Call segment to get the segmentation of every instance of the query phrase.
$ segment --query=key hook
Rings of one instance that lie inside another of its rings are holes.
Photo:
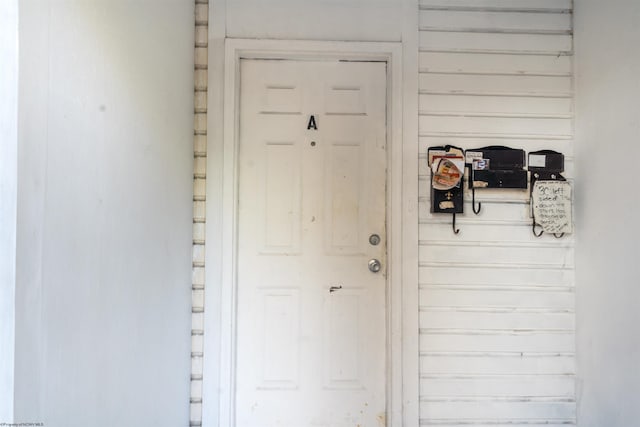
[[[542,236],[544,232],[543,230],[539,230],[541,231],[538,233],[536,233],[536,226],[535,219],[532,224],[532,231],[535,237],[539,237],[538,238]]]
[[[482,202],[478,202],[477,208],[476,210],[475,195],[475,188],[472,188],[472,207],[474,214],[478,215],[480,213],[482,204],[480,203]]]
[[[458,235],[457,234],[461,231],[460,230],[456,228],[456,214],[455,212],[452,214],[453,216],[452,226],[454,234]]]
[[[536,226],[535,219],[532,224],[532,231],[535,237],[540,237],[543,235],[544,231],[542,230],[541,229],[539,233],[536,233]],[[561,233],[553,233],[553,236],[558,239],[563,237],[566,234],[563,232]]]

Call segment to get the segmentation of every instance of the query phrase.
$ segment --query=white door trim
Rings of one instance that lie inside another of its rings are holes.
[[[417,209],[417,135],[410,135],[404,127],[413,126],[414,120],[404,120],[406,114],[417,114],[406,100],[403,79],[402,44],[381,42],[339,42],[226,39],[225,44],[224,87],[224,119],[221,226],[222,230],[220,272],[220,297],[205,298],[205,340],[220,340],[205,346],[203,388],[203,426],[234,426],[233,412],[234,398],[236,307],[237,191],[237,177],[239,113],[238,109],[240,58],[255,58],[309,60],[325,60],[336,59],[387,62],[387,136],[388,140],[387,203],[388,244],[387,343],[387,426],[418,426],[418,333],[417,238],[418,232]],[[211,283],[212,276],[207,274],[207,293],[212,292],[217,283]],[[210,200],[207,196],[209,210]]]

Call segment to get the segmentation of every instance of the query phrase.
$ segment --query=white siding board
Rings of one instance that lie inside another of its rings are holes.
[[[489,334],[480,335],[476,334],[429,334],[421,332],[420,351],[424,351],[487,352],[571,352],[574,348],[574,339],[572,334],[557,334],[547,333],[511,335]]]
[[[502,330],[506,325],[516,330],[534,330],[538,329],[553,330],[571,330],[576,326],[573,314],[566,311],[547,313],[542,317],[537,313],[510,311],[494,312],[478,312],[458,311],[452,313],[448,311],[424,309],[420,314],[420,324],[430,329],[471,329],[476,328],[484,330]],[[510,292],[516,293],[521,292],[516,285]]]
[[[571,78],[562,76],[529,76],[481,75],[447,74],[421,73],[419,79],[421,92],[449,93],[497,94],[517,96],[523,94],[532,96],[567,97],[571,96]]]
[[[554,268],[574,267],[573,251],[569,251],[564,248],[553,245],[542,247],[539,243],[535,242],[528,247],[517,246],[512,244],[493,245],[488,242],[465,242],[468,246],[453,242],[449,245],[436,245],[432,243],[428,246],[421,247],[419,251],[419,259],[421,263],[461,263],[468,264],[495,263],[501,265],[520,265],[543,266]]]
[[[419,52],[419,67],[421,72],[481,73],[494,74],[570,76],[572,68],[570,56],[534,55],[492,54],[486,53],[480,54],[474,53],[438,52]]]
[[[572,125],[571,120],[567,119],[527,118],[518,117],[514,118],[496,117],[443,116],[431,116],[425,115],[420,117],[419,122],[419,126],[420,132],[446,133],[453,132],[471,134],[483,134],[498,135],[502,134],[511,135],[528,135],[551,136],[561,137],[565,136],[569,137],[572,130]]]
[[[566,97],[543,97],[499,96],[448,95],[438,94],[421,94],[419,98],[419,107],[422,114],[439,113],[464,113],[469,114],[527,116],[556,117],[570,117],[572,113],[572,100]]]
[[[561,375],[542,375],[538,374],[533,376],[513,375],[476,375],[424,376],[420,383],[420,394],[428,399],[434,399],[440,397],[446,397],[452,400],[468,397],[485,398],[489,401],[493,398],[497,400],[504,398],[521,399],[542,398],[552,396],[569,399],[575,394],[575,382],[571,376]]]
[[[531,376],[542,375],[558,375],[569,376],[575,374],[575,358],[573,354],[564,354],[524,353],[520,352],[506,353],[481,353],[477,352],[463,353],[447,353],[423,352],[420,358],[421,373],[426,376],[431,375],[459,375],[463,374],[490,375],[527,375]]]
[[[437,426],[458,427],[466,427],[473,425],[484,427],[504,427],[505,425],[512,426],[538,426],[542,425],[545,427],[565,427],[575,425],[575,421],[571,420],[560,420],[556,422],[551,422],[536,420],[511,420],[507,422],[504,422],[500,420],[482,420],[479,422],[470,423],[466,421],[462,421],[458,422],[449,420],[443,420],[421,419],[419,424],[422,426]]]
[[[420,9],[435,8],[442,8],[446,9],[459,8],[484,9],[488,10],[495,9],[524,10],[545,10],[549,12],[562,13],[570,11],[572,7],[572,0],[419,0]]]
[[[472,420],[476,419],[487,420],[511,420],[510,425],[517,425],[519,419],[523,424],[525,420],[539,420],[538,413],[550,413],[549,420],[555,420],[559,423],[575,419],[575,404],[571,402],[497,402],[475,401],[465,402],[421,402],[421,412],[429,415],[429,419],[436,420]]]
[[[419,132],[419,138],[430,137],[441,140],[448,137],[452,137],[462,139],[471,139],[502,140],[515,140],[519,141],[527,139],[556,140],[566,140],[568,141],[572,139],[571,135],[532,134],[510,133],[487,133],[465,132],[438,132],[428,130]],[[508,143],[504,141],[493,145],[509,145],[514,146],[513,142]],[[480,146],[486,146],[491,144],[484,143]]]
[[[469,284],[505,286],[573,286],[575,279],[575,272],[571,269],[543,269],[512,267],[496,268],[489,266],[466,266],[466,268],[447,269],[434,266],[424,266],[419,269],[419,279],[421,284],[439,284],[444,285],[453,283],[458,284]]]
[[[420,10],[420,28],[447,29],[453,30],[460,29],[467,29],[495,31],[546,32],[568,33],[571,29],[571,14],[559,14],[520,12],[493,12],[478,13],[474,11],[459,11],[453,12],[446,10]]]
[[[521,54],[541,54],[556,55],[569,54],[572,49],[572,37],[568,35],[544,34],[519,34],[497,33],[460,32],[438,31],[421,31],[419,36],[420,40],[419,45],[421,51],[450,51],[454,52],[503,53],[508,52],[516,55]]]
[[[431,289],[422,289],[420,293],[420,308],[435,310],[439,309],[452,311],[464,309],[468,312],[497,313],[563,313],[572,312],[574,308],[574,292],[535,290],[518,291],[506,290],[492,290],[488,291],[478,290]],[[505,323],[502,329],[516,330],[515,325]]]
[[[471,208],[471,192],[465,188],[465,213],[457,215],[456,224],[462,231],[454,236],[451,227],[451,216],[430,213],[430,172],[426,162],[426,147],[451,144],[466,149],[494,145],[506,145],[527,150],[553,149],[565,153],[565,175],[570,181],[574,174],[573,149],[572,39],[571,6],[570,0],[421,0],[420,5],[419,100],[419,142],[421,149],[419,176],[419,261],[420,307],[421,425],[464,426],[544,425],[548,426],[575,425],[575,282],[572,235],[559,239],[546,235],[536,239],[532,233],[528,190],[476,190],[476,202],[482,202],[481,215],[474,215]]]

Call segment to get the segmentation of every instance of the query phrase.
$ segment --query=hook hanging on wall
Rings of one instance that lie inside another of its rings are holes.
[[[534,236],[539,238],[540,237],[544,234],[544,231],[542,230],[541,229],[539,233],[536,232],[536,225],[535,219],[532,223],[532,231]]]
[[[457,235],[460,231],[460,230],[456,228],[456,214],[455,212],[451,215],[453,216],[452,225],[453,232]]]
[[[539,233],[536,232],[536,226],[538,225],[534,220],[532,224],[532,231],[535,237],[540,237],[544,234],[544,230],[541,229]],[[563,233],[552,233],[555,238],[561,238],[565,235],[564,231]]]
[[[474,213],[474,214],[478,215],[480,213],[482,204],[480,203],[482,202],[478,202],[477,208],[476,210],[475,195],[475,188],[472,188],[472,209]]]

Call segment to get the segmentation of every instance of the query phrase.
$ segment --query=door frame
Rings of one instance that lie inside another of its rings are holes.
[[[387,255],[388,271],[386,283],[387,362],[386,409],[388,426],[398,427],[418,425],[418,394],[419,382],[417,254],[418,218],[417,169],[418,163],[417,134],[410,136],[415,121],[406,118],[417,114],[417,106],[407,99],[403,76],[402,43],[384,42],[337,42],[245,39],[225,39],[224,83],[222,156],[223,154],[221,221],[221,235],[208,237],[206,241],[211,242],[217,239],[220,243],[219,277],[207,276],[207,294],[213,293],[215,285],[212,280],[219,281],[219,295],[205,298],[205,349],[203,373],[203,426],[234,426],[236,341],[237,229],[240,67],[240,59],[339,60],[362,61],[379,61],[387,63],[387,214]],[[211,204],[207,196],[207,212]]]

